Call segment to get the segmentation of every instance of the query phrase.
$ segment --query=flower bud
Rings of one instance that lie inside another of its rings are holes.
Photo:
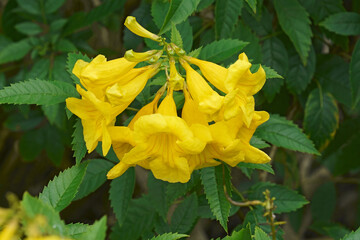
[[[159,42],[161,41],[161,37],[157,36],[159,35],[154,34],[147,30],[143,27],[137,22],[135,17],[131,16],[128,16],[126,19],[124,24],[130,31],[139,36],[151,39]]]

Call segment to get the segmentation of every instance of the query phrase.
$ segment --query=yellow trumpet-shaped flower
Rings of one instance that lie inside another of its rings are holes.
[[[126,19],[124,24],[130,31],[139,36],[151,39],[155,41],[161,41],[161,37],[157,36],[159,35],[154,34],[147,30],[143,27],[137,22],[135,17],[131,16],[128,16]]]
[[[124,154],[130,151],[135,145],[133,134],[134,124],[141,116],[148,115],[155,113],[157,109],[157,105],[160,98],[163,93],[161,89],[155,96],[154,100],[140,109],[137,113],[133,118],[127,127],[117,127],[119,126],[110,127],[109,130],[112,141],[112,145],[115,152],[120,162],[116,165],[108,172],[107,177],[108,179],[112,179],[116,178],[120,176],[129,168],[135,165],[135,164],[127,164],[122,161]],[[145,168],[149,168],[146,161],[141,162],[137,164]]]
[[[187,86],[191,95],[199,107],[199,110],[207,114],[211,117],[218,112],[222,106],[224,97],[221,96],[210,87],[199,73],[198,73],[193,69],[190,66],[187,62],[181,59],[180,62],[186,71]]]
[[[0,239],[3,240],[12,240],[19,239],[15,236],[18,228],[18,223],[17,219],[13,219],[8,223],[6,224],[0,232]]]
[[[175,91],[180,90],[182,90],[184,86],[184,79],[178,72],[176,68],[175,62],[174,58],[170,58],[169,62],[170,64],[170,75],[168,80],[169,84]]]
[[[84,138],[89,153],[93,151],[96,147],[99,141],[102,141],[103,154],[106,155],[111,146],[111,139],[107,128],[114,125],[116,116],[124,110],[123,106],[112,107],[110,103],[99,100],[92,92],[86,91],[78,85],[76,85],[77,90],[82,97],[82,99],[72,98],[66,98],[66,105],[69,110],[80,118],[83,126],[83,130]]]
[[[172,90],[168,90],[168,93],[160,105],[157,113],[140,117],[134,124],[134,139],[137,145],[123,156],[123,161],[128,164],[137,164],[142,161],[147,160],[148,166],[151,170],[156,178],[171,182],[186,182],[190,179],[191,173],[189,166],[188,159],[183,156],[190,154],[195,154],[201,152],[204,148],[206,143],[197,138],[183,119],[177,117],[176,108],[172,94]]]

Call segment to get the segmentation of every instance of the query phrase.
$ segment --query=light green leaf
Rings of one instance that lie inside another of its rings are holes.
[[[253,11],[256,15],[256,10],[257,0],[245,0],[250,7]]]
[[[0,90],[0,103],[17,104],[26,104],[47,105],[58,104],[56,103],[64,102],[66,98],[71,97],[77,97],[78,95],[73,85],[64,82],[56,81],[48,81],[36,79],[32,80],[16,83],[10,86]]]
[[[227,200],[224,191],[223,184],[222,169],[221,165],[217,167],[210,167],[201,169],[201,178],[205,193],[212,212],[225,230],[227,232],[227,223],[230,211],[230,204]]]
[[[134,168],[129,168],[124,174],[117,178],[112,181],[110,185],[110,190],[109,192],[110,196],[109,198],[111,203],[111,207],[112,207],[119,224],[121,225],[125,220],[129,205],[130,201],[132,197],[135,185],[135,172]]]
[[[283,76],[287,73],[288,69],[288,56],[287,51],[284,45],[279,38],[274,37],[269,39],[265,40],[262,46],[263,59],[263,63],[267,66],[272,68],[281,75]],[[284,82],[284,80],[280,78],[273,78],[265,83],[264,88],[263,86],[263,91],[267,99],[271,102],[275,96],[279,91]]]
[[[255,147],[260,149],[270,147],[270,145],[268,144],[263,140],[262,139],[255,136],[252,136],[251,140],[250,141],[250,145],[254,146]]]
[[[358,240],[360,237],[360,228],[359,228],[354,232],[350,232],[352,233],[348,234],[341,239],[342,240]]]
[[[183,48],[183,41],[180,33],[177,29],[175,25],[173,23],[171,31],[171,42],[178,46],[178,47]]]
[[[170,227],[172,232],[177,232],[184,233],[189,232],[194,225],[197,217],[197,213],[198,203],[197,195],[194,193],[184,199],[177,207],[174,212],[171,218],[171,223]]]
[[[287,74],[286,81],[287,86],[290,91],[294,93],[299,94],[306,89],[306,88],[311,81],[313,77],[315,72],[316,62],[316,58],[314,49],[311,47],[306,66],[303,65],[301,60],[298,54],[294,51],[293,51],[289,57],[289,70]]]
[[[83,135],[83,127],[80,119],[76,119],[76,121],[74,125],[74,131],[72,135],[73,140],[72,141],[72,149],[74,152],[73,156],[75,157],[76,163],[77,164],[79,164],[86,154],[87,150]]]
[[[66,68],[67,72],[71,75],[71,77],[74,81],[75,84],[80,84],[80,82],[78,78],[72,73],[73,68],[76,62],[76,61],[80,59],[84,61],[89,62],[91,61],[91,59],[85,55],[83,55],[80,53],[69,53],[67,59]]]
[[[265,171],[274,175],[275,174],[273,168],[272,170],[272,166],[269,164],[262,164],[248,163],[240,162],[237,166],[241,168],[244,168],[257,169]]]
[[[266,79],[276,78],[280,78],[283,79],[283,77],[279,74],[276,72],[277,71],[267,66],[262,65],[263,68],[266,74]]]
[[[243,6],[243,1],[241,0],[218,0],[216,1],[215,12],[215,30],[217,39],[222,39],[231,37],[234,28]]]
[[[106,175],[109,170],[114,166],[114,164],[106,160],[102,159],[92,159],[85,162],[88,163],[88,164],[84,178],[82,182],[74,199],[75,200],[77,200],[87,196],[91,193],[93,192],[101,186],[107,180]]]
[[[355,36],[360,34],[360,15],[359,13],[351,12],[342,12],[331,15],[322,22],[319,25],[324,27],[330,31],[334,32],[338,34],[346,36],[350,36],[354,35]]]
[[[88,226],[88,227],[87,231],[80,234],[76,236],[75,240],[84,240],[82,239],[91,240],[104,240],[106,236],[107,225],[106,224],[107,220],[106,216],[104,216],[98,221],[97,221],[92,225]]]
[[[317,147],[320,148],[326,144],[335,134],[339,121],[339,111],[335,100],[332,95],[319,89],[314,89],[310,94],[307,100],[305,108],[304,125],[305,132],[307,133],[314,142]]]
[[[151,240],[177,240],[182,238],[189,237],[189,236],[185,234],[171,233],[167,233],[151,238]]]
[[[196,9],[200,1],[201,0],[189,0],[185,1],[181,0],[173,0],[170,2],[170,6],[162,26],[159,34],[162,34],[166,32],[171,29],[171,25],[174,24],[178,24],[186,20]]]
[[[255,236],[254,240],[271,240],[269,236],[270,235],[268,235],[260,228],[256,226],[255,229]]]
[[[201,54],[202,46],[190,52],[188,55],[195,58],[199,58],[197,57]]]
[[[244,228],[239,231],[236,231],[232,232],[231,236],[227,236],[221,240],[252,240],[251,235],[251,233],[249,229],[248,228]]]
[[[42,32],[43,31],[41,27],[37,24],[33,22],[23,22],[15,25],[15,29],[21,33],[25,34],[26,35],[30,35],[30,36],[38,34]]]
[[[31,196],[29,193],[25,192],[23,196],[23,200],[21,202],[21,206],[24,211],[29,219],[34,219],[37,215],[41,215],[45,216],[49,225],[54,233],[56,233],[61,236],[65,236],[66,229],[65,224],[60,218],[59,213],[55,211],[56,210],[49,205],[43,202],[39,199]],[[25,219],[24,220],[24,225],[30,224],[32,222],[26,222],[29,220]]]
[[[304,7],[299,4],[297,0],[275,0],[274,5],[279,21],[281,27],[290,39],[294,45],[296,50],[299,54],[302,61],[304,65],[306,64],[309,51],[310,51],[312,32],[310,26],[310,20],[308,14],[304,8]]]
[[[78,223],[70,223],[72,224],[67,224],[66,227],[67,232],[70,236],[72,238],[77,240],[78,239],[80,240],[78,236],[86,232],[87,232],[90,226],[88,224]]]
[[[352,94],[352,105],[354,109],[359,103],[360,101],[360,80],[359,82],[360,76],[360,40],[358,40],[354,48],[350,65],[350,78]]]
[[[217,63],[219,63],[227,59],[235,54],[237,54],[249,43],[238,40],[232,39],[222,39],[222,40],[211,42],[213,43],[209,44],[202,48],[199,58],[209,61]]]
[[[8,44],[5,48],[1,49],[0,54],[0,64],[9,63],[7,62],[16,61],[22,59],[32,48],[32,46],[30,44],[28,39],[26,39],[13,43]]]
[[[277,115],[271,115],[270,119],[266,122],[258,127],[256,131],[255,135],[277,146],[286,148],[291,150],[309,153],[314,154],[319,154],[319,152],[314,148],[313,144],[301,130],[291,121]]]
[[[309,202],[305,199],[305,197],[299,194],[295,191],[288,188],[284,186],[268,182],[259,182],[251,187],[250,194],[249,192],[248,198],[252,200],[265,200],[263,193],[267,188],[270,192],[270,196],[276,198],[274,203],[276,207],[274,213],[282,213],[295,211],[297,209],[301,207]]]
[[[86,171],[87,164],[79,164],[67,169],[59,174],[59,175],[54,177],[54,179],[49,182],[47,186],[45,186],[43,191],[39,194],[39,199],[53,207],[56,211],[60,211],[69,205],[75,196],[80,185],[82,181]]]

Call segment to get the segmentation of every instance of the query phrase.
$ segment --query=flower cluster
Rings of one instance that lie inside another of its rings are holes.
[[[139,25],[134,17],[128,17],[124,24],[135,34],[157,41],[164,48],[160,50],[152,50],[141,53],[127,51],[123,58],[108,61],[100,54],[89,63],[81,60],[76,61],[73,72],[80,80],[82,86],[77,85],[77,90],[82,98],[70,98],[66,100],[67,108],[76,115],[81,118],[85,142],[89,153],[95,149],[100,140],[102,144],[103,154],[106,155],[111,145],[120,161],[108,173],[108,178],[113,179],[120,176],[130,167],[137,165],[151,170],[156,178],[170,182],[188,182],[194,169],[219,165],[222,161],[233,167],[240,162],[265,163],[271,159],[264,152],[250,145],[250,139],[258,126],[269,119],[268,112],[254,110],[254,95],[261,89],[265,82],[265,73],[261,65],[255,74],[250,71],[251,64],[244,52],[240,54],[237,61],[228,68],[223,67],[214,63],[187,56],[184,51],[173,43],[167,43],[165,39],[150,32]],[[145,86],[148,80],[163,69],[166,73],[167,83],[158,90],[152,101],[139,110],[127,127],[123,126],[115,126],[116,117],[128,107]],[[185,101],[179,118],[173,96],[173,91],[182,91]],[[144,67],[135,68],[139,62],[150,63]],[[181,66],[186,74],[185,78],[178,72]],[[196,71],[191,65],[197,66],[201,72]],[[215,91],[210,83],[220,91]]]

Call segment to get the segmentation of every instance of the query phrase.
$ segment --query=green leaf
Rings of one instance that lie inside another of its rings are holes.
[[[299,4],[297,0],[275,0],[274,5],[279,21],[281,27],[290,39],[294,45],[296,50],[299,54],[302,61],[304,65],[306,64],[309,51],[310,51],[312,32],[310,26],[310,20],[308,14],[304,8]]]
[[[199,58],[209,61],[217,63],[219,63],[227,59],[235,54],[237,54],[249,43],[238,40],[232,39],[222,39],[222,40],[211,42],[213,43],[209,44],[202,48]]]
[[[79,164],[86,154],[87,150],[86,145],[84,140],[83,131],[83,127],[80,119],[76,119],[76,121],[74,125],[74,131],[72,135],[73,141],[72,139],[71,145],[72,143],[72,149],[74,152],[73,156],[75,157],[76,163],[77,164]]]
[[[319,154],[319,152],[314,148],[313,144],[301,130],[293,122],[282,117],[278,115],[271,115],[270,119],[266,122],[258,127],[256,131],[255,135],[277,146],[286,148],[291,150],[309,153],[314,154]]]
[[[337,13],[332,15],[327,18],[322,22],[319,25],[324,27],[330,31],[334,32],[338,34],[346,36],[350,36],[354,35],[355,36],[360,34],[360,15],[359,13],[351,12],[340,12],[342,13]]]
[[[9,63],[7,62],[16,61],[22,59],[32,48],[32,46],[30,44],[28,39],[25,39],[14,43],[8,44],[5,48],[1,49],[0,54],[0,64]]]
[[[37,24],[33,22],[23,22],[16,25],[15,24],[15,29],[21,33],[31,36],[34,35],[41,33],[43,31],[41,27]]]
[[[340,102],[349,107],[351,107],[352,98],[351,97],[351,87],[349,75],[349,63],[339,56],[326,54],[327,55],[318,55],[318,62],[315,75],[319,81],[323,90],[329,92]]]
[[[306,89],[306,88],[311,81],[313,77],[315,72],[316,62],[316,58],[314,49],[311,47],[306,66],[303,65],[301,60],[298,54],[294,51],[293,51],[289,57],[289,70],[287,74],[286,80],[286,84],[289,90],[294,93],[299,94]]]
[[[243,6],[243,1],[241,0],[218,0],[216,1],[215,12],[215,30],[217,39],[219,39],[228,38],[232,36],[232,33]]]
[[[314,142],[317,147],[320,148],[326,144],[335,134],[339,121],[339,111],[335,100],[332,95],[319,89],[314,89],[310,94],[307,100],[305,108],[304,125],[305,132],[307,133]]]
[[[257,0],[245,0],[250,7],[253,11],[256,15],[256,10]]]
[[[85,55],[84,55],[80,53],[69,53],[67,59],[66,69],[67,71],[70,75],[72,79],[73,79],[75,84],[80,84],[80,82],[78,78],[72,73],[73,68],[76,62],[76,61],[80,59],[84,61],[89,62],[91,61],[91,59]]]
[[[130,201],[132,197],[135,185],[135,172],[134,168],[129,168],[125,173],[111,182],[110,187],[109,194],[110,194],[109,198],[111,203],[111,207],[112,207],[119,224],[121,225],[125,220],[127,213]]]
[[[256,226],[255,229],[255,238],[253,239],[258,240],[271,240],[269,236],[270,235],[268,235],[260,228]]]
[[[221,165],[217,167],[210,167],[201,169],[201,178],[204,189],[208,202],[210,206],[211,210],[226,232],[227,230],[227,223],[230,211],[230,204],[227,200],[224,192],[222,171],[222,167]]]
[[[266,74],[266,79],[279,78],[283,79],[283,77],[279,74],[276,72],[277,71],[273,69],[264,65],[262,65],[262,67],[264,70]]]
[[[56,42],[54,50],[60,51],[63,52],[72,52],[77,51],[77,49],[75,45],[69,40],[67,39],[58,39],[60,40]]]
[[[162,26],[160,30],[159,34],[162,34],[166,32],[171,29],[171,25],[174,24],[178,24],[186,20],[196,9],[200,1],[201,0],[189,0],[185,1],[181,0],[173,0],[170,2],[170,6]]]
[[[240,162],[237,166],[241,168],[244,168],[257,169],[265,171],[274,175],[275,174],[273,168],[272,170],[272,166],[269,164],[260,164],[248,163]]]
[[[34,0],[17,0],[17,2],[20,8],[29,13],[37,15],[41,13],[41,8],[39,2],[40,1]]]
[[[163,10],[165,9],[169,9],[170,4],[169,1],[155,0],[151,5],[151,14],[154,22],[159,29],[161,28],[163,24],[167,14],[167,12]]]
[[[348,234],[341,239],[342,240],[356,240],[360,238],[360,228],[359,228],[354,232],[350,232],[352,233]]]
[[[183,49],[187,52],[188,52],[192,49],[193,41],[193,34],[192,25],[191,25],[189,20],[187,20],[182,23],[177,25],[176,27],[178,30],[182,38],[183,44]]]
[[[91,240],[104,240],[106,236],[107,225],[107,220],[106,216],[103,216],[100,220],[95,222],[93,225],[89,226],[88,227],[87,231],[80,234],[75,237],[76,240],[84,240],[82,239]]]
[[[215,0],[201,0],[197,8],[197,11],[200,11],[210,6]]]
[[[47,186],[45,186],[43,190],[39,195],[39,199],[53,207],[56,211],[60,211],[69,205],[74,198],[81,183],[85,174],[86,170],[87,164],[80,164],[67,169],[59,174],[59,175],[54,177],[54,179],[49,182]]]
[[[360,76],[360,40],[358,40],[354,48],[350,65],[350,78],[352,94],[352,105],[354,109],[359,103],[360,101],[360,80],[359,82]]]
[[[10,86],[0,90],[0,103],[17,104],[26,104],[47,105],[58,104],[56,103],[64,102],[66,98],[71,97],[77,97],[78,95],[73,85],[64,82],[56,81],[48,81],[36,79],[30,80],[13,84]]]
[[[78,240],[80,235],[82,234],[88,231],[88,230],[90,226],[88,224],[78,223],[70,223],[72,224],[67,224],[66,227],[67,232],[70,236],[72,238]]]
[[[327,182],[318,187],[312,197],[310,205],[311,213],[312,218],[316,221],[326,222],[330,222],[334,213],[336,205],[336,191],[334,183],[330,182]],[[326,201],[323,200],[326,199]]]
[[[248,228],[244,228],[239,231],[236,231],[232,232],[231,236],[227,236],[221,240],[252,240],[251,235],[251,233],[249,229]]]
[[[283,76],[287,73],[288,69],[288,55],[285,47],[283,43],[278,38],[274,37],[264,41],[262,48],[263,58],[263,63],[267,66],[271,67],[281,75]],[[275,96],[279,91],[284,82],[282,78],[273,78],[265,83],[264,88],[263,86],[263,91],[268,101],[272,101]]]
[[[107,179],[106,176],[107,172],[114,166],[113,163],[103,159],[92,159],[85,162],[88,163],[88,164],[85,175],[76,195],[74,199],[75,200],[77,200],[87,196],[94,191],[104,184]]]
[[[60,8],[64,3],[67,0],[46,0],[45,2],[45,6],[44,8],[46,13],[49,14],[54,12]]]
[[[171,31],[171,42],[178,46],[178,47],[183,48],[183,41],[180,33],[177,29],[175,25],[173,23]]]
[[[40,129],[33,129],[35,130],[28,131],[23,134],[20,140],[19,145],[19,151],[21,155],[25,161],[30,161],[34,160],[37,156],[39,156],[44,146],[44,132]]]
[[[188,237],[190,236],[185,234],[171,233],[167,233],[151,238],[151,240],[177,240],[183,238]]]
[[[64,155],[65,149],[65,147],[62,140],[62,135],[58,129],[53,127],[54,126],[46,125],[43,131],[44,131],[44,147],[47,154],[47,155],[50,159],[56,166],[60,166],[61,163]]]
[[[255,147],[260,149],[270,147],[270,145],[268,144],[260,138],[256,137],[257,136],[252,136],[251,140],[250,141],[250,145],[254,146]]]
[[[166,219],[167,212],[169,207],[166,203],[166,195],[167,185],[168,183],[161,180],[157,179],[152,175],[154,174],[149,174],[148,177],[148,183],[147,181],[149,191],[149,195],[150,201],[153,207],[159,214],[164,219]]]
[[[248,198],[252,200],[265,200],[263,193],[267,188],[270,192],[270,196],[276,198],[274,203],[276,207],[274,213],[282,213],[294,211],[299,208],[308,203],[304,196],[300,195],[295,191],[288,188],[284,186],[268,182],[259,182],[251,187],[250,194],[249,192]]]
[[[190,52],[188,55],[195,58],[199,58],[197,57],[201,54],[202,46]]]
[[[197,195],[194,193],[184,199],[177,207],[174,212],[171,218],[171,223],[170,227],[172,232],[177,232],[184,233],[189,232],[194,225],[197,217],[197,213],[198,203]]]
[[[64,236],[64,235],[66,231],[65,223],[61,220],[58,212],[56,212],[54,208],[53,208],[49,205],[41,201],[41,200],[31,196],[29,193],[25,192],[23,196],[23,200],[21,202],[21,206],[24,211],[25,211],[26,215],[29,219],[33,219],[38,215],[42,215],[46,217],[48,225],[51,227],[51,232],[56,233],[56,235]],[[30,224],[33,222],[26,222],[30,220],[24,219],[22,220],[26,223],[24,225]]]
[[[300,2],[306,9],[310,14],[311,17],[316,25],[325,18],[332,14],[345,11],[342,0],[319,0],[315,1],[309,0],[301,0]]]

